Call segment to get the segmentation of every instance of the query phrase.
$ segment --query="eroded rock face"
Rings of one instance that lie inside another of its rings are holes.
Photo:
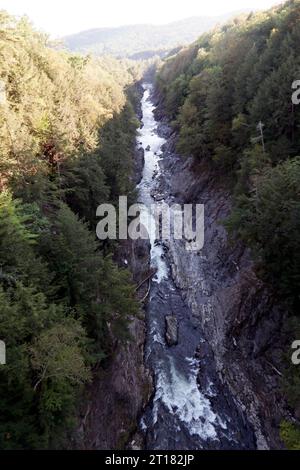
[[[151,373],[144,367],[144,359],[145,327],[144,314],[141,308],[140,316],[132,318],[130,329],[132,340],[125,344],[115,343],[111,358],[96,373],[93,383],[86,390],[86,402],[81,411],[80,426],[76,433],[72,447],[88,450],[117,450],[124,449],[136,429],[139,417],[143,409],[149,401],[153,387]],[[120,247],[119,256],[119,261],[126,260],[137,284],[144,279],[150,267],[149,262],[150,246],[148,241],[140,240],[135,242],[127,241]],[[141,289],[140,296],[144,297],[147,284]]]
[[[166,340],[169,347],[175,346],[178,342],[178,322],[176,317],[172,315],[168,315],[167,317],[166,315]]]

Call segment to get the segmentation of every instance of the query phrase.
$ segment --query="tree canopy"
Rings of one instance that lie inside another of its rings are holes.
[[[0,448],[5,449],[27,449],[61,447],[67,431],[74,426],[77,401],[85,384],[91,380],[93,367],[111,354],[112,343],[130,340],[128,327],[138,308],[130,273],[121,269],[112,261],[112,247],[102,245],[96,241],[96,207],[102,203],[115,202],[120,194],[134,197],[132,185],[132,161],[137,125],[134,112],[126,91],[139,77],[141,67],[128,61],[123,62],[110,58],[94,59],[59,51],[46,36],[35,31],[25,19],[17,20],[0,11],[0,80],[1,84],[0,123],[0,338],[6,344],[7,366],[0,368]]]

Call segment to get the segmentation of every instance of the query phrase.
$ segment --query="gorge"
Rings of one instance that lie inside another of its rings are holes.
[[[170,262],[168,258],[168,241],[160,242],[150,237],[151,245],[151,263],[153,268],[157,269],[157,273],[152,282],[149,301],[147,307],[147,328],[145,358],[147,367],[153,372],[155,393],[141,420],[141,428],[146,436],[146,446],[150,449],[165,449],[254,448],[254,437],[249,423],[238,409],[226,387],[218,380],[212,353],[199,324],[172,278]],[[167,142],[161,135],[154,117],[154,107],[152,101],[152,86],[146,83],[142,104],[143,116],[139,139],[145,151],[145,164],[142,181],[139,186],[139,200],[151,208],[156,195],[163,193],[167,201],[171,197],[159,183],[164,152]],[[168,315],[176,319],[177,337],[173,346],[169,347],[165,338],[165,319]],[[198,383],[200,367],[203,375],[202,385]],[[205,353],[205,357],[201,358],[201,351]]]
[[[103,54],[95,42],[99,57],[63,50],[44,34],[34,29],[27,19],[0,12],[0,343],[6,354],[0,365],[0,448],[6,450],[73,449],[82,450],[131,451],[263,450],[300,449],[299,323],[300,241],[300,109],[298,102],[300,19],[300,0],[290,0],[267,11],[243,14],[201,35],[194,43],[170,50],[169,44],[160,57],[149,29],[145,47],[130,27],[83,33],[83,40],[101,41],[106,32],[115,57]],[[115,29],[129,32],[129,47],[123,34],[114,41]],[[173,43],[178,33],[173,23],[167,28]],[[150,237],[135,237],[141,229]],[[167,222],[157,231],[157,220],[162,222]],[[161,28],[155,28],[159,44]]]
[[[267,291],[261,291],[261,284],[255,277],[247,250],[243,253],[243,247],[226,248],[226,231],[219,224],[219,218],[230,209],[230,199],[217,184],[208,181],[207,171],[200,175],[193,171],[193,159],[185,159],[174,153],[174,135],[166,123],[155,121],[153,101],[155,97],[152,84],[145,84],[142,102],[143,118],[138,142],[145,149],[145,164],[142,182],[138,185],[140,201],[149,207],[157,194],[159,201],[184,203],[197,200],[206,203],[205,228],[205,246],[201,252],[186,252],[184,241],[167,240],[162,243],[151,240],[151,262],[158,272],[152,283],[146,317],[147,330],[145,355],[146,365],[153,373],[155,392],[141,420],[141,430],[146,438],[146,446],[151,449],[240,448],[259,448],[264,449],[280,445],[272,420],[267,417],[275,405],[277,416],[286,413],[276,394],[272,394],[277,382],[274,372],[261,352],[272,338],[277,327],[278,314],[274,308],[274,317],[261,319],[261,324],[255,332],[243,317],[245,333],[235,338],[234,331],[241,322],[240,315],[248,316],[249,303],[256,302],[259,313],[266,301]],[[166,336],[166,320],[168,316],[175,317],[178,330],[178,344],[168,347]],[[268,401],[259,395],[269,388]]]

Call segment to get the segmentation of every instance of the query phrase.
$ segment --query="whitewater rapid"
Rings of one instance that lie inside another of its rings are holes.
[[[137,144],[143,148],[145,153],[145,162],[142,180],[138,187],[139,193],[139,202],[145,206],[142,221],[150,231],[151,253],[151,265],[158,271],[152,282],[150,296],[146,314],[147,322],[147,336],[145,352],[145,362],[154,375],[155,392],[140,422],[140,428],[144,434],[147,448],[156,450],[160,449],[171,450],[224,449],[252,448],[254,444],[247,428],[243,429],[244,423],[234,402],[220,382],[215,371],[213,356],[204,338],[202,331],[182,297],[181,293],[172,280],[167,252],[167,245],[155,239],[155,229],[149,220],[153,222],[152,206],[163,202],[159,189],[160,162],[163,157],[166,139],[159,135],[158,124],[154,115],[155,108],[151,100],[152,84],[144,84],[144,94],[142,100],[142,108],[143,116]],[[165,338],[166,328],[166,316],[176,316],[178,327],[178,344],[172,347],[168,346]],[[206,357],[199,359],[199,348],[208,351]],[[199,373],[200,369],[202,373],[201,385],[199,383]]]

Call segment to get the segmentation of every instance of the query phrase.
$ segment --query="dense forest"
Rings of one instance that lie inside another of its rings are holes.
[[[96,209],[99,204],[116,201],[120,194],[135,198],[131,180],[133,151],[138,124],[133,108],[133,93],[125,93],[139,77],[139,66],[107,58],[92,59],[57,51],[45,36],[34,31],[26,20],[16,20],[1,11],[0,16],[0,80],[1,84],[0,125],[0,320],[1,340],[5,341],[7,350],[7,366],[0,369],[0,449],[27,449],[60,447],[68,430],[74,427],[77,403],[85,385],[92,379],[93,367],[111,354],[112,341],[129,339],[128,325],[138,309],[130,276],[112,261],[112,246],[102,245],[96,241]]]
[[[296,339],[299,331],[300,283],[300,137],[300,107],[292,103],[292,83],[300,77],[299,43],[300,39],[300,2],[295,0],[262,13],[242,15],[224,26],[202,36],[193,44],[167,60],[159,71],[157,78],[158,99],[178,134],[178,151],[194,158],[211,169],[213,174],[230,187],[233,197],[233,209],[230,217],[224,221],[233,239],[237,237],[252,249],[258,275],[269,284],[275,298],[284,303],[290,315],[290,322],[287,326],[291,331],[291,338]],[[300,400],[300,381],[299,368],[287,365],[283,389],[292,407],[299,410]],[[290,448],[300,448],[300,431],[289,423],[282,423],[282,436]],[[285,363],[290,364],[290,356]]]
[[[26,19],[16,19],[0,10],[0,340],[6,344],[6,366],[0,368],[0,450],[70,448],[72,432],[76,428],[79,406],[96,371],[111,360],[117,345],[131,341],[130,328],[133,319],[139,316],[140,305],[130,271],[119,266],[117,261],[118,243],[96,240],[96,208],[103,203],[117,204],[120,195],[127,195],[130,203],[136,201],[133,157],[139,123],[137,116],[137,85],[151,62],[110,57],[103,54],[140,59],[159,53],[167,58],[159,62],[154,93],[158,105],[157,116],[166,117],[175,132],[178,153],[193,157],[196,170],[204,168],[231,193],[232,208],[228,219],[219,221],[227,228],[231,243],[239,242],[251,250],[257,275],[269,289],[272,297],[287,312],[286,337],[299,340],[300,271],[300,106],[292,102],[293,82],[300,79],[300,0],[291,0],[266,12],[244,14],[203,34],[191,45],[168,52],[180,43],[186,43],[213,25],[207,19],[195,18],[162,27],[130,27],[89,31],[67,38],[70,53],[34,29]],[[281,436],[288,449],[300,449],[300,368],[292,365],[290,350],[284,358],[280,394],[287,398],[291,420],[281,422]],[[77,51],[96,55],[80,55]]]

